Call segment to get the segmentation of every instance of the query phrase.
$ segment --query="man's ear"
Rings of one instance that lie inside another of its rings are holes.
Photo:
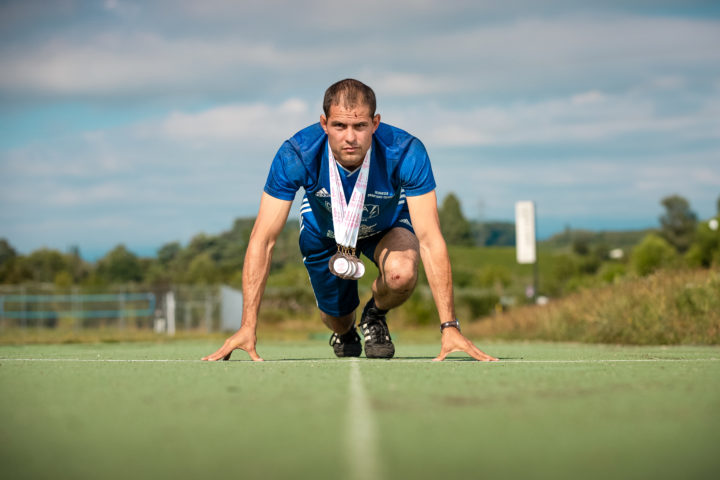
[[[373,133],[376,131],[378,127],[381,120],[381,118],[380,114],[376,114],[373,118]]]
[[[327,119],[324,114],[321,114],[320,117],[320,122],[321,126],[327,135]]]

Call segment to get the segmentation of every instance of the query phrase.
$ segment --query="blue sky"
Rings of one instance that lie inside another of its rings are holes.
[[[396,1],[392,2],[179,0],[173,1],[3,1],[0,7],[0,234],[23,253],[45,246],[63,250],[77,244],[85,256],[96,257],[121,242],[143,255],[170,241],[188,242],[197,232],[218,233],[229,228],[237,216],[254,216],[270,161],[283,140],[320,117],[323,91],[331,82],[355,76],[375,89],[382,120],[418,135],[430,153],[441,199],[451,191],[459,194],[466,216],[481,220],[512,219],[516,200],[535,200],[542,237],[565,228],[630,229],[657,226],[663,196],[681,194],[702,219],[714,215],[720,187],[720,2],[677,1]]]

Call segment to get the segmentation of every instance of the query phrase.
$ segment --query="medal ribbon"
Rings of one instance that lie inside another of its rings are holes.
[[[371,149],[366,153],[354,188],[349,203],[346,203],[343,185],[337,169],[338,165],[328,144],[331,203],[334,233],[336,242],[339,246],[347,247],[353,251],[356,245],[364,203],[370,164]]]

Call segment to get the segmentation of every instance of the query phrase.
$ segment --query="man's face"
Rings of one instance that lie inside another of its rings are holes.
[[[349,107],[340,101],[340,104],[331,106],[329,110],[329,116],[321,115],[320,119],[321,125],[328,136],[329,145],[335,158],[343,167],[352,168],[359,166],[362,162],[372,143],[372,136],[380,122],[380,115],[370,116],[370,108],[363,104]]]

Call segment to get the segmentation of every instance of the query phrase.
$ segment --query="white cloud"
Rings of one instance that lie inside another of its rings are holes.
[[[506,105],[469,108],[432,104],[401,108],[387,108],[383,110],[383,120],[411,131],[433,148],[499,145],[563,145],[615,140],[632,135],[643,134],[661,135],[677,141],[704,139],[720,140],[720,92],[716,101],[708,101],[697,110],[689,112],[658,112],[658,105],[653,95],[631,93],[614,95],[595,90],[533,102],[518,102]],[[156,131],[176,141],[193,143],[197,146],[207,146],[209,142],[221,141],[250,144],[272,150],[282,141],[304,126],[317,121],[318,113],[313,111],[304,100],[290,99],[277,105],[259,103],[223,105],[195,113],[175,111],[158,125],[147,125],[145,135],[154,135]]]
[[[528,18],[490,25],[476,12],[470,11],[459,28],[447,29],[408,25],[402,8],[390,8],[385,15],[402,25],[358,40],[355,35],[337,35],[335,22],[327,22],[297,32],[297,17],[271,14],[271,2],[253,4],[249,12],[277,17],[271,26],[242,17],[242,29],[230,21],[212,34],[195,30],[185,35],[138,27],[129,31],[113,24],[102,32],[92,31],[77,35],[56,34],[40,44],[11,43],[0,48],[0,90],[55,95],[157,95],[187,91],[207,95],[215,91],[238,92],[250,88],[265,96],[280,86],[301,89],[314,84],[322,72],[366,73],[376,82],[378,90],[389,95],[457,95],[470,92],[486,95],[496,91],[522,92],[579,84],[590,90],[616,85],[619,78],[637,83],[658,71],[669,72],[691,68],[717,72],[720,64],[720,22],[712,20],[630,16],[573,16],[550,18]],[[439,4],[429,2],[426,10],[412,11],[427,21],[440,14]],[[305,18],[327,10],[315,5],[311,10],[297,12]],[[462,7],[451,14],[462,18]],[[675,75],[665,74],[667,84]],[[228,5],[221,1],[220,11]]]
[[[84,206],[101,203],[106,204],[110,202],[115,203],[121,203],[127,199],[127,191],[119,185],[104,183],[102,184],[95,184],[85,188],[61,188],[55,192],[51,192],[47,198],[48,203],[60,207],[71,207]]]
[[[601,92],[597,90],[592,90],[590,91],[574,95],[571,98],[571,103],[574,105],[583,105],[588,104],[599,103],[605,100],[606,96]]]
[[[163,122],[160,128],[163,134],[176,140],[186,141],[207,140],[227,140],[239,142],[264,142],[287,138],[302,125],[317,121],[318,115],[314,120],[306,102],[298,99],[290,99],[277,106],[257,103],[248,105],[240,104],[220,106],[197,113],[173,112]]]
[[[594,90],[563,97],[533,102],[517,102],[509,105],[455,109],[435,104],[409,109],[392,110],[383,117],[389,122],[407,126],[428,144],[439,147],[448,146],[573,144],[609,140],[642,133],[659,134],[679,140],[702,139],[720,140],[720,103],[710,100],[693,111],[658,113],[658,103],[652,95],[624,94],[612,95]]]
[[[619,8],[575,7],[573,2],[521,2],[523,15],[499,2],[369,1],[348,16],[345,4],[320,0],[304,2],[193,0],[154,2],[104,0],[89,7],[81,2],[52,2],[48,9],[18,3],[0,6],[0,24],[13,41],[0,43],[0,95],[10,103],[32,103],[37,111],[23,117],[34,128],[48,102],[55,115],[66,104],[101,105],[111,126],[121,117],[121,127],[94,126],[94,131],[77,133],[88,125],[72,117],[79,109],[68,108],[69,133],[26,142],[12,140],[13,149],[0,150],[0,222],[5,236],[18,232],[26,239],[103,237],[106,244],[125,237],[156,243],[227,227],[235,215],[254,215],[269,163],[280,143],[302,127],[318,120],[322,90],[337,77],[356,76],[375,88],[383,120],[415,133],[429,148],[441,192],[456,190],[467,207],[484,194],[489,217],[508,216],[517,197],[539,198],[542,211],[559,217],[609,211],[608,217],[630,215],[655,217],[659,197],[676,192],[713,207],[720,182],[715,164],[720,155],[720,21],[710,18],[625,14]],[[0,111],[8,125],[28,139],[31,128],[15,127],[14,106]]]
[[[127,162],[118,151],[113,139],[108,139],[104,132],[95,131],[82,133],[78,138],[38,142],[8,151],[0,152],[0,167],[4,176],[8,178],[83,178],[116,175],[126,172],[135,166],[131,163]]]
[[[511,208],[515,201],[530,198],[536,201],[544,217],[567,218],[569,222],[586,216],[586,224],[592,224],[592,217],[617,218],[618,222],[628,218],[648,218],[652,223],[660,210],[659,203],[661,198],[676,193],[688,198],[693,209],[703,218],[712,214],[720,185],[720,173],[712,172],[712,159],[720,155],[720,149],[700,154],[674,153],[637,158],[631,155],[620,155],[609,158],[604,157],[580,156],[569,162],[534,160],[531,153],[526,160],[509,162],[483,154],[470,169],[467,164],[448,164],[436,155],[434,164],[437,180],[443,194],[452,191],[458,194],[466,208],[482,202],[487,210],[486,218],[499,218],[504,210],[507,219],[512,215]]]
[[[454,90],[459,84],[452,75],[427,75],[415,73],[409,73],[387,72],[389,73],[379,75],[373,82],[372,88],[388,96],[408,96],[431,95],[437,93],[446,93]]]
[[[687,86],[688,81],[686,77],[681,75],[662,75],[651,80],[651,86],[660,90],[676,90],[684,88]]]
[[[144,96],[143,89],[157,94],[159,89],[171,90],[202,88],[209,88],[243,79],[243,72],[255,68],[279,69],[296,66],[300,63],[316,66],[327,59],[327,55],[319,54],[305,59],[266,43],[258,42],[230,36],[219,39],[189,38],[176,39],[166,38],[153,33],[136,33],[129,36],[117,33],[104,33],[78,42],[56,39],[39,46],[29,48],[7,47],[0,52],[0,64],[4,72],[0,79],[0,89],[9,91],[67,95],[108,94],[127,95],[130,91]]]

